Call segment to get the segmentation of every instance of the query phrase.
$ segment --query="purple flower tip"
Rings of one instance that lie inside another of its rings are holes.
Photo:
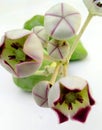
[[[53,109],[57,114],[59,119],[59,123],[64,123],[62,122],[68,121],[68,117],[66,116],[57,109],[53,108]]]
[[[89,112],[91,109],[91,108],[92,107],[88,106],[84,108],[82,108],[71,118],[78,121],[79,121],[83,123],[85,122]]]

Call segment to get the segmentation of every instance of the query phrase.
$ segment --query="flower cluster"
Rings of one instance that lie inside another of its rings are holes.
[[[91,109],[91,106],[95,104],[95,102],[91,95],[89,86],[88,82],[84,79],[77,76],[73,76],[67,75],[67,68],[72,55],[73,55],[81,37],[85,29],[92,17],[92,16],[97,15],[102,16],[102,0],[83,0],[86,6],[89,11],[89,14],[82,28],[79,32],[79,34],[76,34],[79,29],[81,22],[81,16],[78,10],[66,3],[59,3],[50,8],[45,14],[44,16],[38,16],[33,18],[34,22],[31,24],[28,20],[29,25],[33,25],[34,26],[29,28],[32,30],[25,29],[27,28],[23,29],[12,30],[5,33],[1,40],[0,45],[0,64],[4,67],[10,72],[11,72],[14,77],[18,82],[19,78],[22,85],[25,79],[28,84],[35,82],[32,90],[32,94],[36,103],[41,107],[45,107],[50,108],[57,113],[59,119],[59,123],[65,122],[70,118],[81,122],[85,122],[87,118],[88,114]],[[77,53],[80,53],[79,49]],[[34,78],[31,77],[34,75]],[[74,43],[73,39],[74,37]]]

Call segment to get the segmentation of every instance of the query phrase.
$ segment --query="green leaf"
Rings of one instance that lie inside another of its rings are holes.
[[[81,41],[80,40],[74,52],[71,57],[70,61],[73,61],[80,60],[84,59],[87,55],[88,54]],[[69,39],[68,40],[68,41],[71,47],[73,43],[76,38],[76,36],[75,36]]]
[[[37,26],[41,26],[39,25],[43,26],[44,24],[44,16],[42,15],[36,15],[34,16],[30,19],[24,23],[24,28],[30,30],[34,27]]]
[[[51,79],[51,75],[47,76],[43,75],[33,75],[25,78],[17,78],[13,77],[13,80],[16,85],[21,88],[25,91],[31,92],[33,87],[36,86],[34,85],[41,81],[45,80],[49,81]]]

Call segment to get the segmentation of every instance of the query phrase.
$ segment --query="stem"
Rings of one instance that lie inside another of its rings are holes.
[[[76,38],[71,48],[70,52],[68,56],[68,61],[69,61],[73,53],[76,48],[81,37],[89,23],[93,16],[93,15],[89,13],[89,15],[88,15],[86,20],[82,28]]]
[[[62,63],[60,62],[61,63],[57,63],[55,70],[50,81],[52,85],[55,83],[57,76],[59,72],[60,67]]]

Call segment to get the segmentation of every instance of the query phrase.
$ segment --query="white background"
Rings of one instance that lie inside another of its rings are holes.
[[[94,17],[90,23],[84,34],[81,39],[82,40],[85,47],[88,51],[88,57],[82,61],[75,62],[71,62],[69,68],[69,74],[72,75],[77,75],[86,79],[87,79],[92,90],[93,96],[96,100],[96,104],[91,111],[85,124],[81,124],[81,123],[73,121],[69,121],[59,125],[58,122],[56,114],[55,114],[52,110],[48,109],[39,108],[35,103],[32,97],[31,93],[27,93],[23,91],[19,88],[13,83],[11,74],[8,73],[5,69],[0,66],[0,130],[55,130],[91,130],[89,129],[96,130],[101,130],[102,128],[102,17]],[[66,2],[72,5],[77,8],[80,12],[82,16],[82,25],[88,13],[84,5],[81,0],[48,0],[0,0],[0,38],[4,33],[5,31],[18,28],[22,28],[25,21],[32,17],[33,15],[38,14],[44,14],[47,9],[56,3],[61,2]]]

